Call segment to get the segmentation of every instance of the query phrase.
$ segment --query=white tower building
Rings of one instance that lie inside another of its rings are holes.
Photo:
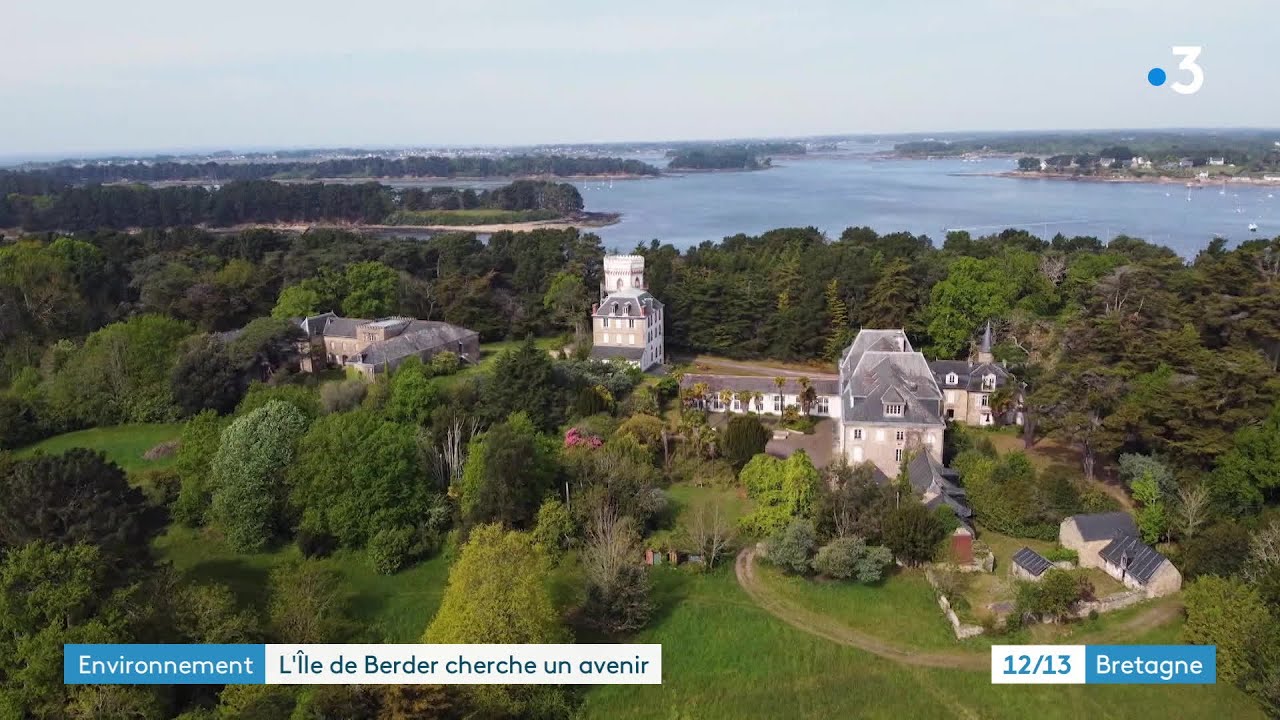
[[[599,359],[621,358],[645,370],[665,362],[664,325],[664,305],[648,292],[644,276],[644,257],[637,255],[620,255],[604,257],[604,273],[601,284],[601,302],[592,308],[593,345],[592,357]]]

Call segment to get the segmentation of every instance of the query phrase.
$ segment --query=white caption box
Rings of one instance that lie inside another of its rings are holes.
[[[267,644],[265,658],[266,684],[661,684],[661,644],[436,645],[428,644],[328,644],[298,645]]]
[[[1086,648],[1082,645],[996,645],[991,647],[991,683],[996,684],[1084,684],[1086,677]]]

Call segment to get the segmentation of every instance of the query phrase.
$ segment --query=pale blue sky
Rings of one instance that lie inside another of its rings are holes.
[[[0,155],[92,153],[186,149],[539,143],[962,130],[1280,125],[1280,62],[1269,48],[1280,24],[1280,1],[1266,0],[844,0],[827,2],[534,0],[351,0],[182,2],[174,0],[5,0],[0,48]],[[1179,79],[1170,45],[1203,45],[1204,90],[1188,97],[1145,84],[1146,71],[1157,64]]]

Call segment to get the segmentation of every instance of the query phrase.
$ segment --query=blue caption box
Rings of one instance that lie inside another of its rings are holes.
[[[266,675],[265,658],[265,645],[244,644],[209,645],[183,644],[66,644],[64,648],[64,684],[264,684]]]
[[[1214,684],[1216,680],[1216,646],[1190,645],[1106,645],[1108,646],[1086,646],[1086,684]]]

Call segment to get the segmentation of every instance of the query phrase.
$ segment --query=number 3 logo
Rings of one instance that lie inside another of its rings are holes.
[[[1172,46],[1172,54],[1183,57],[1178,66],[1180,70],[1191,72],[1191,79],[1189,83],[1176,82],[1171,84],[1171,88],[1180,94],[1189,95],[1196,93],[1201,89],[1204,81],[1204,70],[1196,61],[1203,50],[1200,46]]]

